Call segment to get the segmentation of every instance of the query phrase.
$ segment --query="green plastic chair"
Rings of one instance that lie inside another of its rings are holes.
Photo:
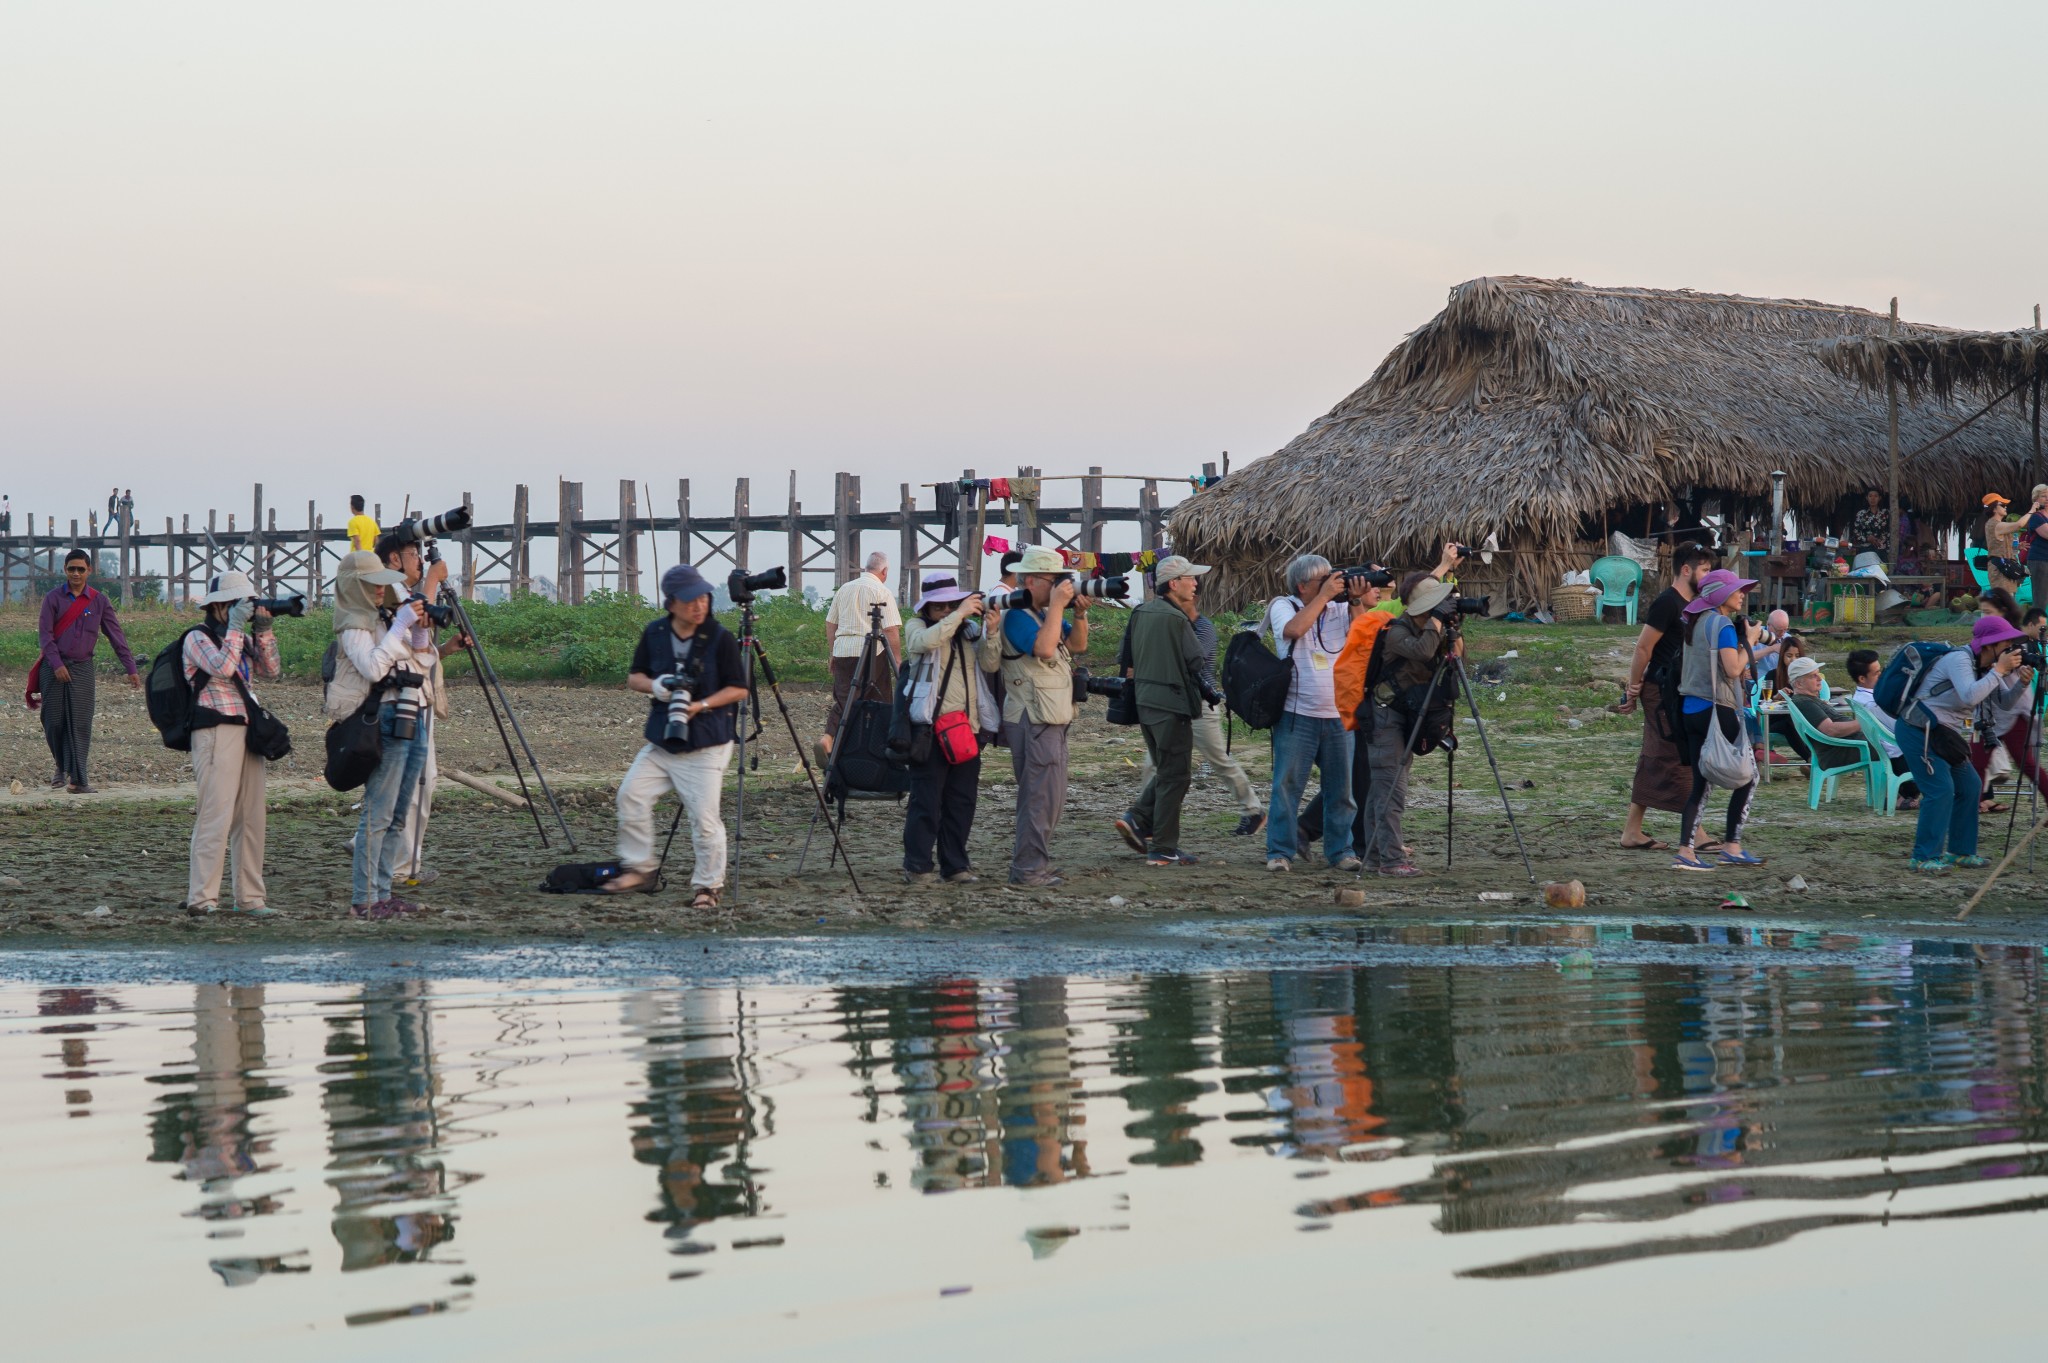
[[[1869,789],[1872,748],[1864,741],[1824,735],[1810,724],[1796,706],[1788,702],[1786,709],[1794,728],[1814,756],[1809,763],[1809,808],[1816,811],[1824,793],[1829,800],[1834,799],[1836,785],[1842,776],[1863,772]],[[1851,752],[1856,759],[1852,762],[1825,767],[1819,759],[1823,750],[1830,748]]]
[[[1637,621],[1637,609],[1643,573],[1642,565],[1632,558],[1620,556],[1603,556],[1593,562],[1589,571],[1590,581],[1602,589],[1598,608],[1603,620],[1605,609],[1620,608],[1626,612],[1626,622],[1633,626]]]
[[[1867,771],[1867,793],[1870,805],[1888,816],[1896,814],[1902,786],[1912,780],[1911,774],[1894,772],[1884,754],[1884,743],[1889,737],[1880,718],[1852,700],[1850,708],[1860,727],[1873,760]]]

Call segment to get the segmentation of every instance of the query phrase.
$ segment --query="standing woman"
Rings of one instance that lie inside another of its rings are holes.
[[[195,823],[190,842],[187,912],[195,916],[215,913],[230,839],[234,849],[234,914],[270,917],[277,911],[267,908],[263,867],[265,853],[267,760],[247,748],[251,676],[272,680],[280,675],[279,652],[269,612],[254,606],[255,588],[247,574],[231,571],[216,575],[202,601],[205,623],[185,633],[181,655],[184,675],[195,692],[190,751],[197,788]]]
[[[1697,829],[1711,785],[1700,769],[1700,756],[1713,723],[1728,740],[1740,743],[1743,732],[1741,686],[1750,665],[1750,639],[1736,623],[1746,599],[1746,591],[1757,584],[1726,570],[1716,570],[1701,577],[1698,595],[1683,610],[1688,622],[1680,679],[1684,751],[1693,772],[1691,792],[1681,816],[1681,844],[1672,864],[1674,870],[1703,871],[1710,869],[1697,853]],[[1763,860],[1743,852],[1740,838],[1756,785],[1754,774],[1748,784],[1731,791],[1718,861],[1721,865],[1759,866]]]
[[[925,578],[917,611],[903,629],[902,646],[910,665],[930,666],[930,685],[936,694],[930,715],[934,722],[946,714],[965,713],[970,738],[980,742],[983,693],[978,645],[984,625],[984,599],[981,593],[962,591],[951,574]],[[972,884],[979,880],[970,865],[967,844],[977,807],[980,752],[962,762],[950,762],[935,741],[925,763],[913,765],[904,832],[903,880],[910,885],[925,885],[939,877],[949,884]]]
[[[1976,621],[1969,649],[1951,649],[1933,664],[1896,727],[1895,738],[1922,794],[1911,863],[1915,871],[1942,872],[1950,866],[1979,867],[1989,864],[1977,851],[1981,782],[1971,763],[1964,723],[1978,706],[2018,684],[2015,675],[2022,660],[2013,642],[2023,634],[2001,617],[1987,615]]]

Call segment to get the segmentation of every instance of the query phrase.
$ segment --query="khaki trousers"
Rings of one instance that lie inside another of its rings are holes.
[[[652,744],[645,744],[621,783],[617,796],[617,859],[626,868],[640,872],[654,871],[660,860],[653,813],[656,802],[666,789],[674,789],[689,820],[694,860],[691,879],[692,886],[718,888],[725,883],[727,866],[727,831],[720,812],[724,775],[734,752],[734,744],[728,743],[673,755]]]
[[[193,733],[191,755],[198,795],[195,825],[190,841],[187,907],[201,910],[217,906],[225,857],[233,841],[236,906],[247,909],[265,907],[264,861],[266,838],[266,760],[246,751],[247,727],[229,724],[199,729]]]

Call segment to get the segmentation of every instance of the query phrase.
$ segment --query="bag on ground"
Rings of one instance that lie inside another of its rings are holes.
[[[145,704],[150,721],[160,734],[165,747],[175,751],[190,752],[197,692],[185,675],[183,656],[186,637],[200,627],[196,626],[180,634],[176,640],[157,653],[150,661],[144,687]]]
[[[1873,689],[1874,699],[1879,709],[1896,720],[1902,718],[1935,664],[1953,647],[1939,641],[1912,641],[1902,645],[1885,665]]]
[[[1225,654],[1222,681],[1227,704],[1230,710],[1254,729],[1268,729],[1277,724],[1283,712],[1293,671],[1292,663],[1275,656],[1256,630],[1243,630],[1233,635]]]
[[[541,892],[561,894],[590,894],[603,893],[607,884],[621,875],[623,868],[617,860],[594,863],[578,863],[559,866],[550,871],[538,888]]]

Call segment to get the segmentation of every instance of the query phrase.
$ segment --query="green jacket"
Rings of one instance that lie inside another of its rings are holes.
[[[1162,596],[1143,603],[1132,614],[1127,633],[1136,703],[1139,710],[1193,718],[1201,713],[1202,652],[1186,613]]]

